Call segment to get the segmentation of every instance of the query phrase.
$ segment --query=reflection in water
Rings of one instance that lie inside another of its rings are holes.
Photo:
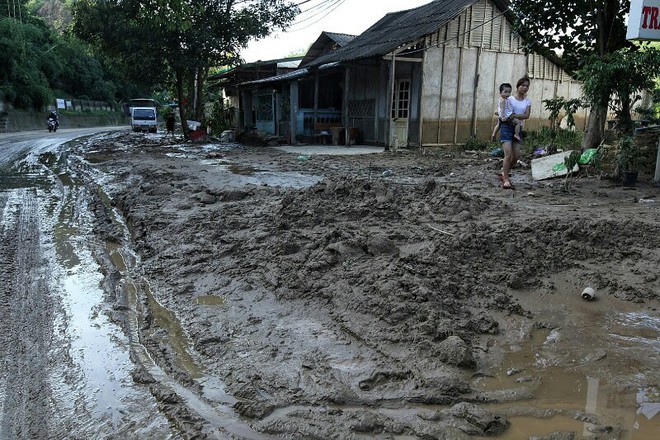
[[[55,254],[53,258],[60,266],[57,284],[66,318],[62,320],[60,337],[68,341],[70,365],[62,366],[62,372],[54,375],[53,380],[54,394],[59,406],[81,413],[81,420],[86,410],[93,416],[85,423],[69,427],[69,435],[78,438],[112,438],[114,434],[128,428],[138,437],[152,437],[169,438],[167,420],[158,414],[157,405],[148,390],[135,386],[131,376],[133,368],[127,349],[128,341],[121,328],[111,322],[102,287],[103,277],[89,247],[93,242],[88,235],[90,231],[85,225],[84,216],[75,204],[75,198],[66,192],[63,203],[56,203],[50,217],[56,220],[52,227]]]
[[[552,341],[562,336],[559,330],[540,329],[533,332],[531,337],[506,356],[505,360],[488,375],[476,378],[472,385],[477,389],[492,391],[507,389],[532,390],[533,398],[524,402],[516,401],[491,405],[491,409],[507,415],[511,423],[510,427],[499,439],[518,439],[546,435],[559,431],[575,433],[576,438],[593,438],[599,430],[608,426],[612,429],[621,431],[616,438],[623,440],[656,440],[660,431],[660,398],[657,388],[653,387],[619,389],[616,384],[609,384],[601,378],[586,376],[566,368],[553,365],[550,349]],[[619,314],[615,319],[621,324],[617,331],[619,335],[628,335],[624,343],[629,344],[631,338],[638,338],[638,344],[650,344],[652,340],[657,341],[658,320],[642,314]],[[639,383],[653,383],[654,379],[639,373]],[[643,328],[652,333],[641,333],[632,327]],[[657,356],[657,351],[650,350],[649,356]],[[587,417],[578,417],[580,413]]]
[[[199,379],[203,374],[203,368],[197,364],[190,354],[190,343],[178,319],[173,312],[164,307],[156,301],[147,283],[141,288],[148,301],[148,306],[153,316],[155,324],[155,328],[165,329],[167,332],[167,341],[176,354],[176,356],[174,360],[178,367],[190,374],[193,379]]]
[[[585,410],[587,414],[597,414],[597,400],[599,384],[599,379],[591,377],[587,377],[587,384],[586,405]],[[594,432],[595,432],[595,425],[591,423],[585,422],[584,424],[583,435],[587,436]]]
[[[636,397],[639,408],[636,414],[644,415],[648,419],[653,419],[660,411],[660,396],[657,390],[645,389],[640,389],[637,393]]]

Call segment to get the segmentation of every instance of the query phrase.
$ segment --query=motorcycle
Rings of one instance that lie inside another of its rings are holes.
[[[58,127],[58,122],[55,118],[49,117],[47,123],[48,121],[48,131],[51,132],[56,132]]]

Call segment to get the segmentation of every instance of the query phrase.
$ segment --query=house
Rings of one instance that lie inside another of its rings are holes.
[[[227,107],[235,109],[234,126],[243,128],[253,126],[259,130],[268,133],[275,133],[278,118],[274,111],[276,107],[275,103],[276,97],[271,89],[259,89],[255,94],[249,94],[249,99],[242,103],[238,84],[278,76],[296,70],[304,57],[292,57],[248,63],[230,69],[226,69],[207,78],[216,87],[223,88],[225,97],[228,102]]]
[[[360,35],[349,40],[334,41],[331,33],[324,33],[311,47],[297,69],[280,75],[245,81],[236,85],[242,94],[241,107],[257,113],[268,100],[254,102],[254,97],[272,94],[270,103],[278,109],[268,116],[279,122],[273,133],[284,136],[292,143],[312,140],[331,126],[343,131],[346,138],[356,134],[360,142],[396,147],[425,146],[461,143],[473,136],[486,140],[496,122],[495,114],[499,83],[514,82],[527,75],[532,81],[528,97],[533,101],[532,116],[525,124],[532,129],[548,124],[549,113],[544,109],[543,100],[558,97],[569,99],[581,97],[581,86],[548,57],[525,53],[523,42],[512,30],[511,17],[506,0],[436,0],[420,7],[387,14]],[[585,123],[587,114],[583,111],[574,115],[579,127]]]

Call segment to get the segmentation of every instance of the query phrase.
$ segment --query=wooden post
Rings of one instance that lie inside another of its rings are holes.
[[[473,91],[472,114],[471,135],[476,137],[477,133],[477,120],[478,116],[477,112],[478,96],[478,89],[480,76],[479,72],[482,52],[481,46],[477,51],[477,59],[475,65],[475,75]]]
[[[656,164],[654,182],[657,183],[655,184],[660,183],[660,140],[659,138],[657,149]]]
[[[319,89],[319,75],[318,70],[315,74],[314,95],[314,123],[320,122],[318,120],[318,111]]]
[[[442,126],[442,108],[443,92],[442,81],[444,81],[444,70],[446,59],[446,42],[442,46],[442,59],[440,71],[440,84],[438,106],[438,121],[437,134],[436,141],[437,139],[437,144],[441,144]],[[447,30],[445,26],[445,34],[444,41],[446,41],[447,35]]]
[[[290,135],[291,137],[290,142],[294,145],[298,145],[297,136],[297,130],[299,102],[299,84],[297,80],[290,81]]]
[[[350,137],[349,108],[348,103],[349,97],[350,75],[351,70],[349,66],[346,66],[345,71],[344,89],[343,104],[343,114],[345,134],[344,139],[345,144],[347,147],[350,146]]]
[[[464,52],[464,47],[459,47],[458,75],[457,76],[457,91],[455,103],[455,117],[454,126],[453,143],[456,144],[458,136],[459,111],[461,104],[461,95],[462,79],[461,81],[462,73],[462,67]]]
[[[389,146],[393,146],[395,152],[397,145],[392,145],[392,124],[393,126],[392,107],[394,102],[395,96],[395,84],[396,62],[396,54],[397,53],[393,52],[391,66],[389,99],[386,108],[386,119],[388,122],[387,127],[388,125],[387,145],[389,150]]]

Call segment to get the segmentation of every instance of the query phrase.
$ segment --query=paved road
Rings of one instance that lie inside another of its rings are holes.
[[[27,131],[12,133],[4,133],[0,134],[0,168],[5,167],[9,163],[14,161],[22,155],[31,154],[40,154],[49,151],[54,151],[63,144],[74,139],[105,131],[129,130],[129,127],[123,126],[116,127],[88,128],[69,129],[63,128],[54,133],[49,133],[46,129],[37,131]]]

